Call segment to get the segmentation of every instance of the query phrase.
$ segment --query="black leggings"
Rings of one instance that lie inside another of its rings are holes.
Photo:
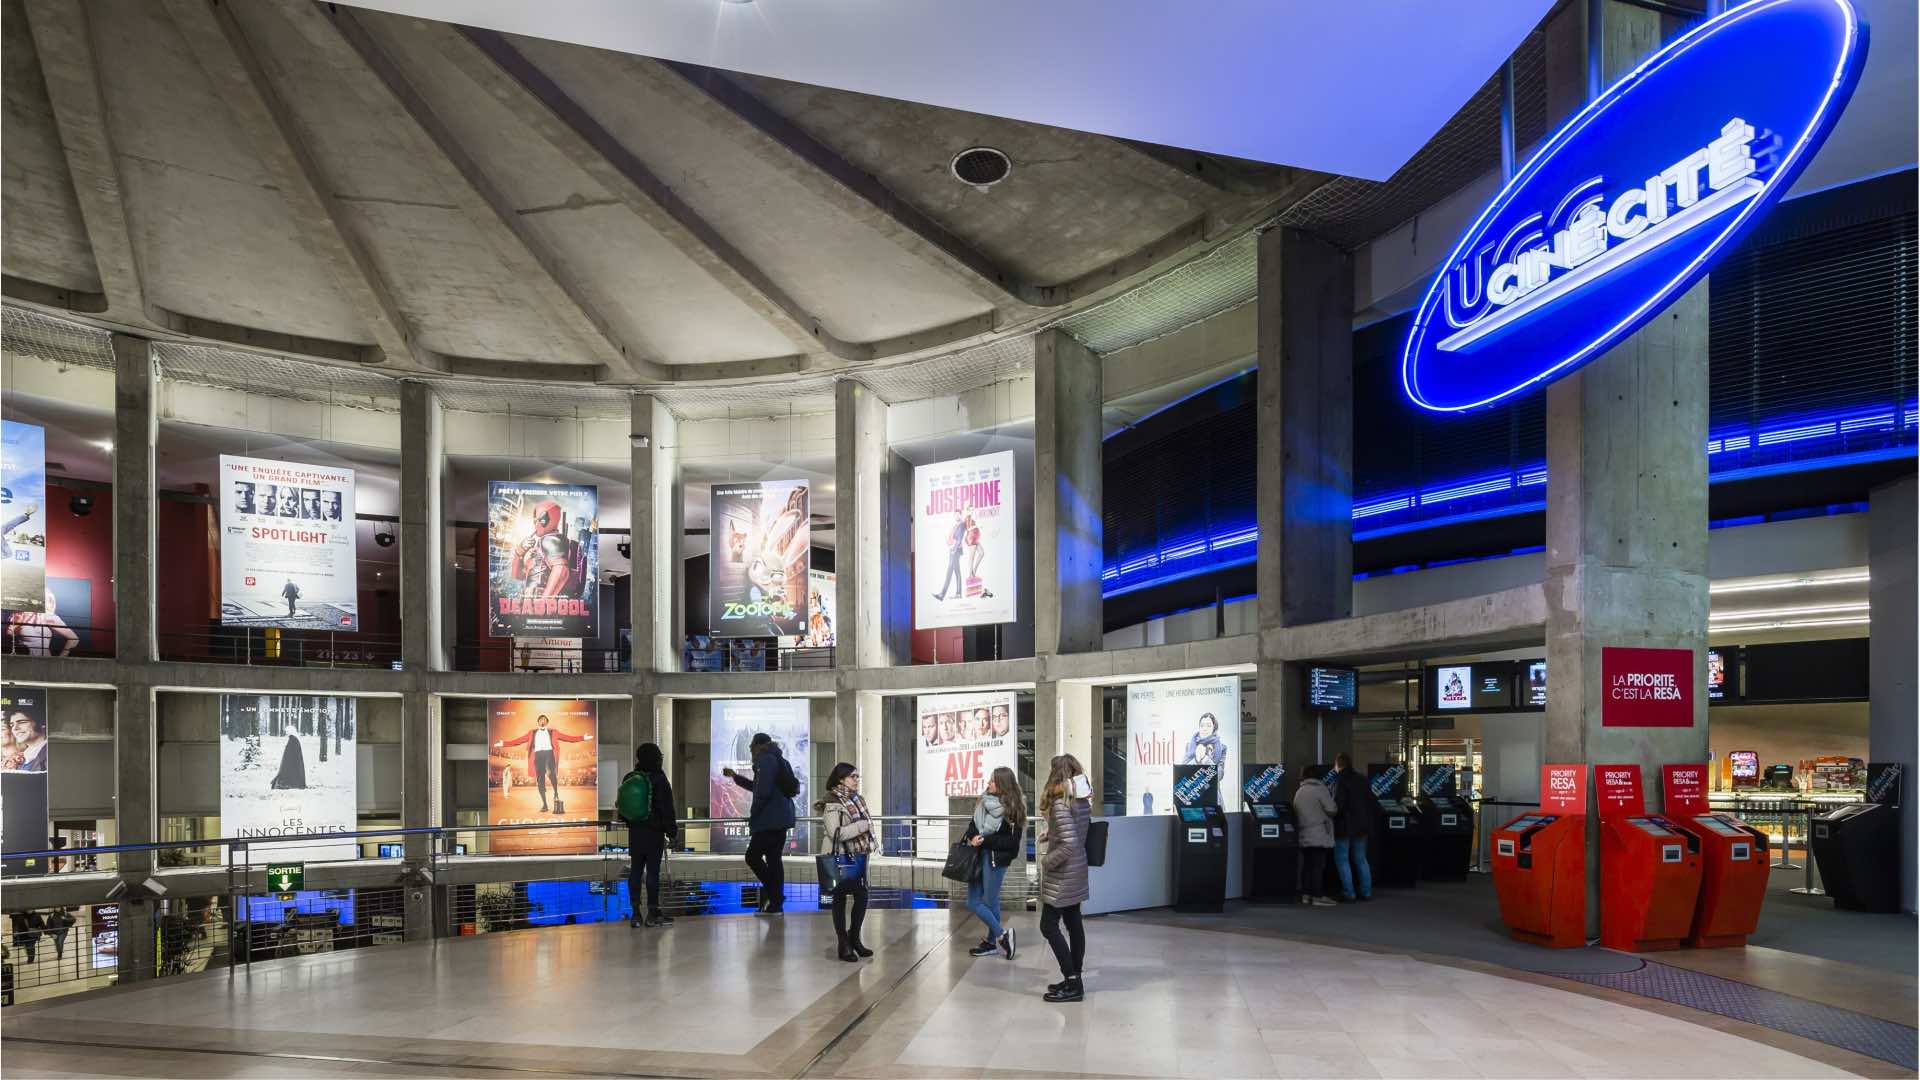
[[[1302,855],[1300,892],[1307,897],[1317,897],[1326,895],[1326,875],[1329,855],[1333,849],[1320,847],[1302,847],[1301,851]]]
[[[745,857],[746,864],[762,885],[764,906],[776,911],[784,905],[784,865],[782,854],[789,835],[785,829],[753,831]]]
[[[831,892],[832,903],[831,910],[833,925],[837,935],[858,940],[869,902],[869,889],[864,875],[858,878],[842,880]],[[849,897],[851,901],[851,921],[848,916]]]
[[[1085,952],[1085,937],[1083,920],[1080,903],[1060,908],[1043,903],[1040,927],[1053,951],[1063,976],[1075,979],[1082,974]],[[1063,920],[1066,925],[1066,933],[1062,935],[1061,926]]]

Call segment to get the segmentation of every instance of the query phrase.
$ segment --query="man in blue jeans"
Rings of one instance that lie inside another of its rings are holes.
[[[1367,858],[1367,845],[1373,818],[1373,799],[1366,780],[1353,769],[1349,755],[1342,753],[1336,756],[1334,770],[1328,781],[1333,791],[1336,806],[1334,859],[1343,901],[1370,900],[1372,887],[1370,864]],[[1356,895],[1355,880],[1357,874],[1358,890]]]

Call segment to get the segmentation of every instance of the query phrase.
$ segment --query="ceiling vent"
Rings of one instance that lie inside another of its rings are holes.
[[[951,172],[957,179],[978,189],[984,190],[1004,180],[1011,172],[1011,162],[1005,153],[995,148],[980,146],[964,150],[955,156],[950,163]]]

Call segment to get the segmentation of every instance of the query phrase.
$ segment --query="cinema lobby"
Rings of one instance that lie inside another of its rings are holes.
[[[1920,739],[1920,188],[1915,0],[1215,0],[648,0],[0,0],[0,706],[0,1071],[9,1077],[1466,1078],[1920,1077],[1915,767]]]

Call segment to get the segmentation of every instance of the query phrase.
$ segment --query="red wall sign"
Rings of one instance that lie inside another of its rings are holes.
[[[1638,764],[1596,764],[1594,768],[1596,801],[1600,817],[1606,819],[1641,816],[1645,813],[1641,771]]]
[[[1543,812],[1567,815],[1584,815],[1586,811],[1586,794],[1585,790],[1586,766],[1582,764],[1545,764],[1541,766],[1540,785],[1540,805]]]
[[[1710,810],[1706,794],[1707,766],[1701,763],[1667,764],[1662,767],[1665,799],[1665,814],[1669,817],[1680,819],[1707,814]]]
[[[1609,727],[1692,727],[1693,721],[1694,651],[1689,649],[1602,647],[1602,725]]]

